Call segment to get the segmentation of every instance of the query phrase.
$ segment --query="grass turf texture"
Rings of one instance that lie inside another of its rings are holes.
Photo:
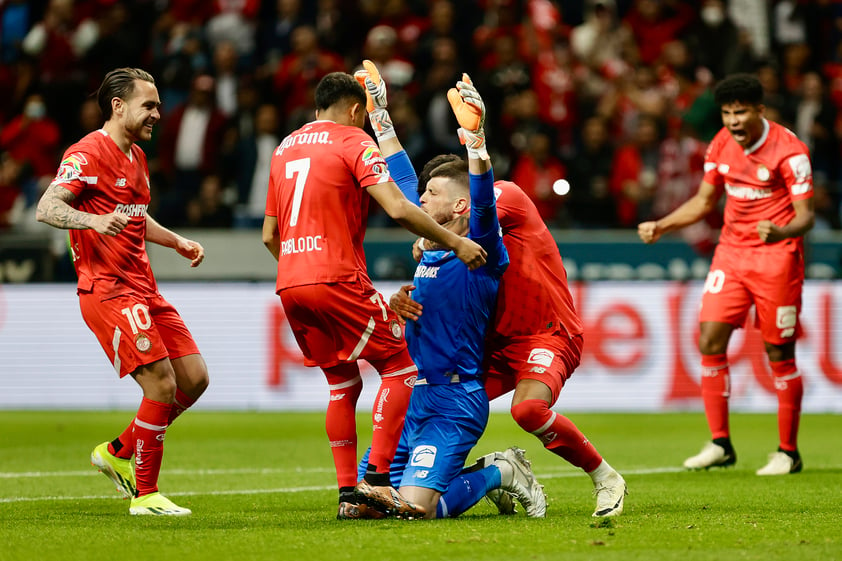
[[[624,474],[630,489],[623,516],[603,521],[590,517],[594,506],[589,477],[542,449],[536,439],[522,432],[507,414],[493,414],[488,429],[471,458],[516,444],[524,448],[549,497],[547,518],[502,517],[485,500],[457,519],[429,521],[337,521],[335,481],[321,413],[241,413],[189,412],[169,430],[160,487],[174,501],[195,511],[192,517],[133,517],[108,480],[89,465],[88,456],[95,445],[119,433],[132,413],[0,411],[0,560],[50,560],[72,559],[239,560],[446,559],[452,561],[485,559],[644,560],[842,560],[842,416],[804,415],[799,446],[806,465],[803,474],[761,478],[754,474],[777,445],[776,421],[773,415],[732,415],[732,430],[739,461],[734,469],[688,472],[678,468],[685,457],[696,453],[707,437],[703,414],[578,414],[570,415],[611,464]],[[361,433],[370,428],[369,415],[358,416]],[[369,440],[363,433],[361,447]]]

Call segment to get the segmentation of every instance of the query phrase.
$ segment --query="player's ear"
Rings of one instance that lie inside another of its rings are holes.
[[[364,124],[365,111],[362,105],[358,102],[354,102],[349,108],[349,112],[351,119],[352,123],[360,123]]]
[[[122,98],[118,97],[114,97],[111,99],[112,113],[119,116],[122,116],[123,110],[123,102]]]
[[[466,198],[461,197],[457,198],[454,204],[454,212],[459,215],[463,214],[469,210],[469,204]]]

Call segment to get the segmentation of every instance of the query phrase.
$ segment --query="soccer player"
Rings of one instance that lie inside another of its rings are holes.
[[[814,212],[811,163],[807,147],[789,130],[764,118],[763,90],[758,78],[742,73],[725,78],[715,87],[715,99],[720,108],[723,127],[709,145],[704,164],[704,176],[697,193],[679,208],[659,220],[640,223],[637,233],[645,243],[655,243],[663,234],[693,224],[715,209],[723,191],[726,195],[724,224],[705,285],[700,311],[701,388],[706,417],[712,438],[699,453],[683,462],[688,470],[733,465],[737,458],[730,436],[728,401],[730,388],[727,348],[733,330],[744,325],[752,304],[756,309],[756,323],[761,331],[777,392],[779,445],[765,466],[755,472],[759,475],[779,475],[800,472],[803,466],[796,442],[804,384],[795,362],[795,342],[800,332],[799,317],[804,276],[803,237],[814,225]]]
[[[592,478],[597,505],[593,515],[600,517],[616,516],[622,512],[626,487],[624,479],[602,457],[571,420],[551,410],[565,382],[579,364],[582,347],[582,324],[574,308],[558,247],[531,200],[516,184],[498,180],[494,185],[497,211],[510,261],[499,288],[495,316],[485,344],[484,383],[488,398],[492,400],[514,389],[511,410],[513,417],[523,429],[539,438],[546,449],[585,471]],[[395,135],[384,93],[370,96],[370,119],[381,147],[404,193],[412,198],[415,185],[422,194],[428,187],[430,172],[445,163],[461,159],[454,155],[438,156],[426,164],[419,183],[410,165],[396,165],[407,157]],[[401,316],[415,321],[421,317],[424,305],[408,296],[415,286],[407,285],[391,298],[390,305]],[[496,501],[501,513],[513,513],[510,498],[504,494],[492,493],[489,497]]]
[[[158,492],[157,481],[162,462],[164,437],[167,427],[204,392],[208,384],[207,367],[191,335],[177,311],[159,293],[146,250],[146,241],[174,249],[196,268],[205,258],[201,244],[184,238],[161,226],[146,212],[150,203],[149,173],[145,154],[134,142],[150,139],[153,127],[159,120],[161,103],[153,77],[139,68],[119,68],[108,73],[97,91],[97,102],[106,121],[101,129],[91,132],[66,150],[56,176],[43,195],[37,207],[37,220],[70,231],[70,248],[78,277],[78,292],[83,319],[95,335],[120,378],[129,374],[142,389],[143,397],[135,418],[118,438],[95,447],[90,462],[113,481],[121,493],[131,500],[130,515],[190,515],[191,510],[176,505]]]
[[[405,198],[394,182],[375,142],[364,131],[366,93],[350,74],[336,72],[323,77],[315,90],[316,120],[291,133],[278,146],[272,158],[262,241],[279,262],[276,288],[307,366],[321,366],[329,384],[330,398],[326,415],[326,428],[336,467],[341,517],[344,503],[355,504],[359,496],[395,515],[419,517],[424,512],[402,498],[390,484],[389,469],[398,442],[417,369],[409,356],[398,319],[374,287],[367,273],[363,244],[370,199],[374,198],[387,214],[411,231],[449,248],[472,269],[485,263],[485,252],[477,243],[445,229]],[[357,484],[355,407],[363,385],[358,365],[360,359],[368,361],[382,377],[373,412],[372,450],[365,478]]]

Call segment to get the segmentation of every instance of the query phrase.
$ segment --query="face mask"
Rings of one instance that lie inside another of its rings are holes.
[[[46,106],[41,102],[29,102],[25,107],[24,113],[27,118],[35,120],[43,118],[46,114]]]
[[[707,24],[714,27],[720,25],[724,20],[724,12],[719,7],[713,6],[703,7],[701,11],[701,19]]]

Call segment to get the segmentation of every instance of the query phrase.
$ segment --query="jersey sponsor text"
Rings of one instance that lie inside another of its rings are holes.
[[[772,196],[771,190],[767,189],[757,189],[748,187],[731,185],[726,183],[725,188],[729,196],[739,199],[748,200],[759,200],[768,198]]]
[[[439,269],[438,265],[434,267],[424,265],[420,265],[416,268],[415,277],[418,278],[437,278]]]
[[[116,213],[121,213],[125,214],[130,217],[146,217],[148,205],[144,204],[117,204],[114,211]]]
[[[275,152],[276,157],[282,155],[285,149],[294,145],[313,144],[330,144],[332,143],[329,136],[329,131],[321,131],[319,132],[303,132],[293,135],[287,136],[277,148]]]

